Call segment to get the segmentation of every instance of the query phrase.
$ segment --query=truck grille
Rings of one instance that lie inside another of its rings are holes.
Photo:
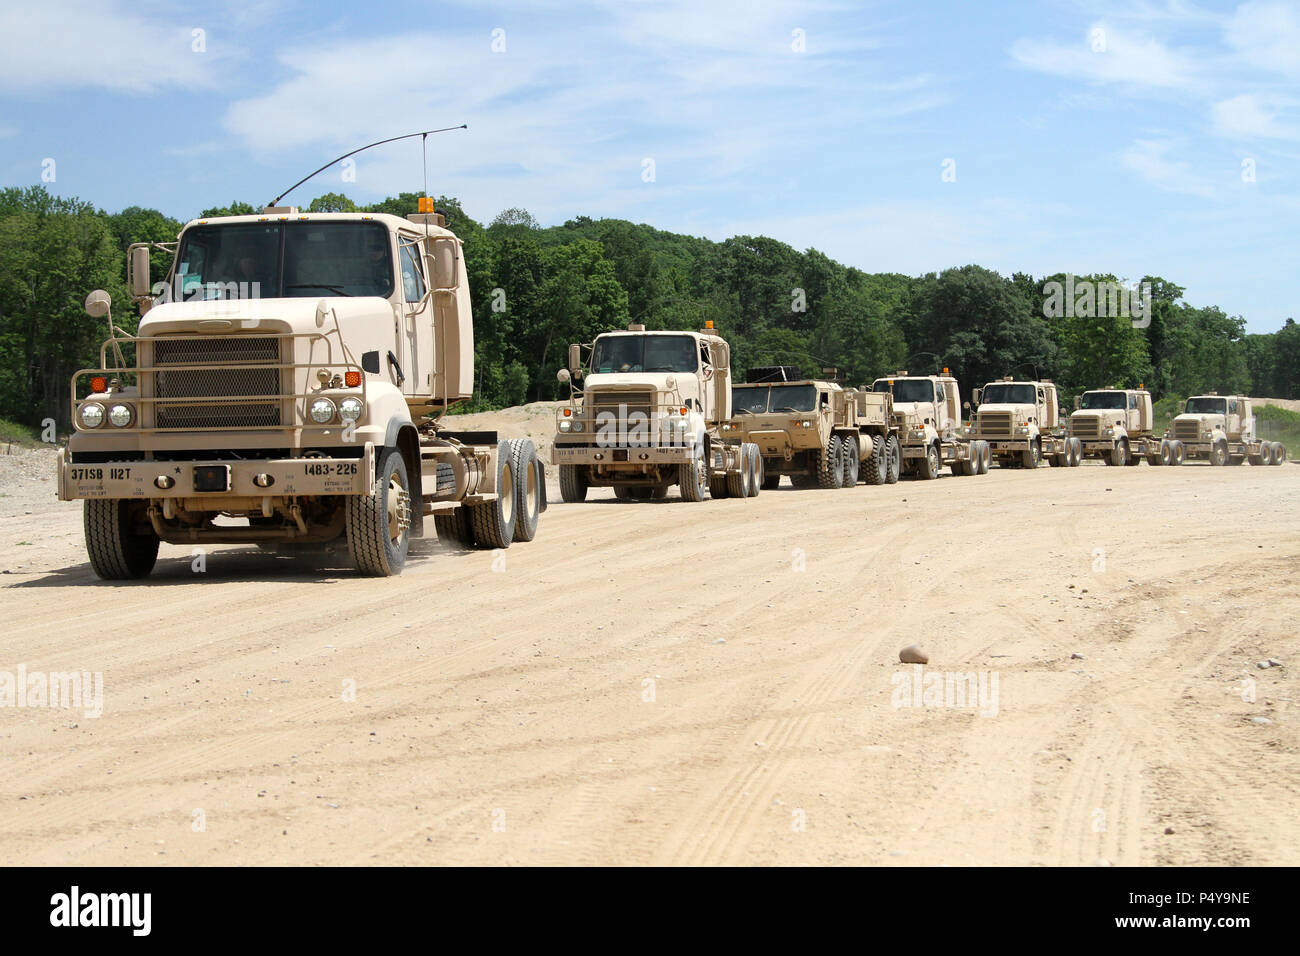
[[[988,413],[980,413],[977,417],[978,432],[982,436],[1012,438],[1012,414],[1007,412],[990,412]]]
[[[1089,417],[1072,418],[1070,422],[1070,431],[1073,436],[1086,440],[1093,440],[1101,438],[1101,419],[1095,416],[1087,416]]]
[[[1200,430],[1200,423],[1197,421],[1176,421],[1174,424],[1174,438],[1183,441],[1195,441],[1199,438]]]
[[[281,425],[281,401],[230,401],[241,396],[275,396],[281,394],[281,340],[273,337],[212,336],[200,339],[160,339],[152,343],[153,353],[156,427],[162,429],[223,429]],[[228,368],[230,366],[264,365],[268,368]]]
[[[588,396],[587,405],[588,413],[599,427],[601,421],[609,421],[601,416],[608,415],[613,416],[622,423],[632,414],[639,413],[645,416],[647,422],[652,422],[655,413],[654,392],[649,390],[630,391],[607,391],[592,393]]]

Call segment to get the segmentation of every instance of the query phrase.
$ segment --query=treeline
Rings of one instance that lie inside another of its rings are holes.
[[[544,229],[524,209],[505,210],[486,226],[469,218],[454,198],[436,201],[462,241],[476,315],[476,408],[492,408],[563,396],[554,376],[570,341],[590,341],[598,332],[636,321],[661,329],[701,328],[708,319],[730,340],[739,371],[756,364],[796,364],[810,376],[835,366],[842,380],[856,385],[899,368],[923,373],[948,366],[966,389],[1006,374],[1054,378],[1067,396],[1090,386],[1146,384],[1158,397],[1214,390],[1284,398],[1300,398],[1300,330],[1291,318],[1275,333],[1247,335],[1243,318],[1183,301],[1183,287],[1150,275],[1149,325],[1140,329],[1124,315],[1045,314],[1045,284],[1066,276],[1003,275],[973,264],[918,277],[870,273],[838,263],[815,249],[800,252],[775,239],[741,235],[719,243],[623,221],[582,217]],[[183,224],[156,211],[133,206],[111,215],[77,199],[56,198],[41,187],[0,189],[0,416],[34,424],[53,416],[63,428],[68,416],[68,378],[76,368],[95,364],[107,326],[81,311],[85,294],[98,286],[113,294],[117,323],[134,328],[124,281],[124,251],[131,242],[173,240]],[[364,209],[405,215],[417,208],[417,193],[404,193]],[[349,198],[333,192],[312,201],[309,211],[357,211]],[[200,212],[199,217],[255,213],[253,205],[238,202]],[[1073,284],[1115,282],[1112,275],[1074,276]],[[155,280],[163,278],[167,257],[155,256]]]

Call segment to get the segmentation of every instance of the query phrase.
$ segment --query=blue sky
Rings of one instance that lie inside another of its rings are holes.
[[[979,3],[555,2],[491,3],[212,2],[201,7],[140,0],[53,0],[0,8],[0,184],[34,185],[54,159],[52,190],[113,210],[139,203],[184,219],[234,198],[263,203],[318,165],[356,145],[414,130],[467,122],[470,129],[430,138],[430,190],[460,197],[468,213],[485,222],[505,207],[524,206],[546,225],[579,215],[619,217],[715,239],[758,232],[867,270],[918,273],[974,262],[1002,271],[1156,274],[1187,287],[1186,299],[1246,317],[1250,331],[1272,331],[1296,313],[1293,279],[1300,256],[1300,85],[1300,4],[1293,2]],[[329,170],[288,198],[303,204],[330,190],[366,201],[421,187],[418,139],[357,156],[354,183]]]

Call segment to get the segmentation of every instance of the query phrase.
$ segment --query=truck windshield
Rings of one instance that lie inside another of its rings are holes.
[[[1194,397],[1187,400],[1185,411],[1190,414],[1226,414],[1226,399],[1221,397]]]
[[[1035,385],[1029,384],[1018,384],[997,383],[988,385],[983,389],[981,404],[1011,404],[1034,405],[1036,401]]]
[[[694,373],[698,366],[697,351],[694,338],[684,335],[662,335],[616,334],[597,337],[593,347],[591,369],[593,373],[642,372],[669,372]]]
[[[735,414],[751,414],[791,412],[809,412],[815,409],[817,397],[817,388],[812,385],[778,385],[774,386],[741,386],[733,388],[733,409]]]
[[[1103,410],[1126,409],[1126,396],[1124,392],[1106,391],[1085,392],[1081,398],[1079,408],[1083,410]]]
[[[927,379],[887,379],[878,379],[873,383],[872,390],[876,392],[892,392],[895,403],[934,402],[934,390],[933,383]]]
[[[177,256],[174,295],[186,299],[317,297],[325,295],[389,297],[395,284],[388,230],[380,223],[347,221],[335,222],[295,222],[216,224],[193,227],[183,234]]]

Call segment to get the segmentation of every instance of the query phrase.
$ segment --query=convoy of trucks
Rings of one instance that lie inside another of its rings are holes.
[[[532,441],[454,428],[445,412],[472,396],[474,332],[460,240],[425,198],[408,217],[365,213],[300,214],[294,207],[267,207],[261,214],[193,220],[174,243],[136,243],[128,249],[127,280],[142,316],[135,336],[115,326],[107,293],[92,292],[85,308],[110,326],[97,368],[78,370],[72,381],[73,432],[58,461],[58,498],[84,501],[84,534],[91,567],[103,579],[141,578],[152,572],[161,542],[189,545],[240,543],[289,549],[344,539],[358,572],[376,577],[401,573],[412,537],[432,518],[438,537],[456,547],[497,549],[532,540],[547,502],[545,470]],[[1014,466],[1076,466],[1084,456],[1115,465],[1178,465],[1190,457],[1214,464],[1282,464],[1286,447],[1256,437],[1250,397],[1211,394],[1191,397],[1166,433],[1156,433],[1151,394],[1143,388],[1087,390],[1065,424],[1052,381],[1003,378],[973,391],[974,419],[963,424],[959,384],[951,374],[913,375],[903,370],[856,389],[782,365],[751,368],[744,383],[734,383],[731,347],[710,322],[700,331],[648,330],[638,323],[571,347],[558,379],[571,385],[571,399],[558,410],[551,456],[564,502],[582,502],[592,487],[610,487],[621,500],[663,499],[675,485],[682,501],[754,497],[788,477],[796,487],[839,488],[938,477],[945,463],[955,475],[986,474],[992,459]],[[151,249],[171,255],[165,284],[149,285]]]

